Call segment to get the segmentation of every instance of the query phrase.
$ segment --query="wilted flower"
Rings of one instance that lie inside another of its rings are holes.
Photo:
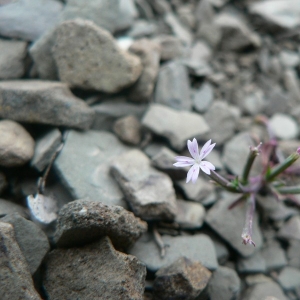
[[[205,173],[209,175],[211,174],[210,170],[215,170],[215,168],[213,164],[207,161],[202,161],[212,150],[214,148],[215,144],[211,144],[211,140],[207,141],[204,145],[199,153],[197,140],[194,137],[193,141],[188,140],[187,145],[187,146],[192,157],[192,158],[184,156],[178,156],[174,158],[178,161],[172,165],[179,167],[183,167],[192,166],[189,171],[187,175],[187,179],[186,181],[187,183],[191,180],[194,184],[197,179],[199,174],[200,168]]]

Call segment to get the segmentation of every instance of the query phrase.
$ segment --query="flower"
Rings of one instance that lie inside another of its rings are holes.
[[[187,146],[192,157],[192,158],[184,156],[178,156],[174,158],[178,161],[172,165],[177,167],[181,167],[192,166],[189,171],[187,175],[187,181],[186,179],[187,184],[190,180],[194,183],[195,183],[198,177],[200,169],[205,173],[209,175],[211,174],[210,170],[215,170],[215,168],[213,164],[207,161],[202,161],[212,150],[214,148],[215,144],[211,144],[211,140],[207,141],[204,145],[199,153],[197,140],[194,137],[193,141],[188,140],[187,145]]]

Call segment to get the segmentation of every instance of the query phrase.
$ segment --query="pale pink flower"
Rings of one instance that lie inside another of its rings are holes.
[[[178,161],[172,165],[179,167],[183,167],[192,166],[189,171],[187,175],[187,184],[191,180],[194,184],[199,176],[200,169],[205,173],[209,175],[211,170],[216,170],[213,164],[207,161],[202,161],[212,150],[216,144],[211,144],[211,140],[207,141],[204,145],[199,153],[197,140],[194,137],[193,141],[188,140],[187,145],[192,158],[184,156],[178,156],[174,158]]]

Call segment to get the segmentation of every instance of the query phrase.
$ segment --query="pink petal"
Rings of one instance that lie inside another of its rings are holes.
[[[200,163],[200,167],[203,172],[209,175],[210,175],[210,170],[215,170],[215,168],[213,164],[207,161],[203,161]]]
[[[185,167],[190,166],[194,164],[194,159],[193,162],[177,162],[173,164],[173,166],[180,167]]]
[[[195,162],[193,158],[188,157],[184,156],[179,156],[175,157],[175,160],[178,162],[184,162],[193,163]]]
[[[198,164],[194,164],[190,169],[187,175],[187,178],[186,183],[188,183],[191,179],[193,183],[195,183],[198,177],[199,173],[199,166]]]
[[[187,144],[189,151],[191,155],[195,160],[199,160],[199,153],[197,140],[194,137],[193,141],[188,140]]]
[[[217,143],[211,144],[211,139],[205,143],[200,152],[200,160],[201,160],[207,156],[212,150],[216,144]]]

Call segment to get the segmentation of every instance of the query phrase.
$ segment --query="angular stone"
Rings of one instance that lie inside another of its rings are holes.
[[[91,242],[99,240],[102,236],[108,236],[116,248],[124,250],[132,246],[137,239],[145,232],[147,231],[147,223],[142,221],[134,216],[132,213],[119,206],[108,206],[100,202],[95,202],[83,199],[73,201],[67,204],[60,210],[57,222],[56,231],[54,237],[54,241],[58,247],[70,247],[84,245]]]
[[[200,262],[196,261],[194,262],[185,257],[181,257],[169,266],[161,268],[155,275],[156,277],[154,281],[153,287],[153,291],[155,296],[160,299],[170,299],[177,300],[184,299],[194,299],[199,296],[199,295],[206,286],[211,276],[211,272],[206,268],[202,266]]]
[[[0,35],[7,37],[31,41],[35,40],[52,27],[58,22],[60,13],[63,9],[63,5],[60,1],[52,0],[18,0],[6,5],[0,6]]]
[[[7,167],[14,167],[18,166],[23,165],[27,162],[33,157],[35,144],[33,139],[23,126],[13,121],[7,120],[2,120],[0,123],[0,130],[1,134],[0,145],[0,165]]]
[[[67,83],[70,86],[85,89],[97,90],[109,93],[115,93],[133,84],[138,78],[142,71],[142,66],[139,58],[121,49],[109,32],[95,25],[93,22],[78,19],[71,21],[67,21],[61,24],[56,30],[56,40],[53,49],[53,54],[57,67],[60,80]]]
[[[83,101],[72,94],[65,83],[55,82],[31,80],[19,80],[17,81],[4,81],[0,82],[0,117],[3,117],[18,121],[32,123],[47,124],[57,126],[61,126],[72,127],[84,130],[88,129],[92,124],[94,116],[94,111]]]
[[[27,52],[27,43],[22,41],[16,41],[4,40],[0,39],[0,80],[7,79],[12,79],[19,78],[23,76],[25,71],[25,62],[24,62]]]
[[[192,103],[190,97],[190,86],[187,69],[181,62],[177,61],[172,61],[162,66],[159,72],[154,96],[155,102],[168,106],[174,109],[181,110],[190,110]]]
[[[89,198],[93,201],[98,201],[108,205],[119,205],[125,207],[127,206],[123,199],[123,195],[115,181],[110,175],[109,166],[113,160],[130,149],[118,141],[118,140],[113,134],[103,131],[91,131],[84,132],[70,131],[67,137],[64,147],[55,161],[54,166],[57,173],[63,185],[68,191],[74,199],[78,199]]]
[[[206,112],[212,104],[213,100],[213,90],[212,86],[208,83],[204,83],[199,90],[196,90],[193,97],[193,106],[194,108],[197,112],[202,113]]]
[[[197,114],[192,112],[182,111],[179,112],[171,108],[158,104],[154,104],[149,107],[142,120],[142,124],[151,131],[160,136],[162,136],[168,139],[173,148],[179,151],[183,149],[186,145],[188,139],[202,136],[209,131],[209,127],[203,117]]]
[[[291,117],[289,115],[277,113],[270,119],[270,125],[275,135],[278,139],[288,140],[289,139],[294,139],[298,136],[299,130],[297,122]]]
[[[223,195],[219,200],[208,212],[205,220],[208,225],[213,229],[237,251],[244,257],[248,257],[261,248],[262,244],[262,237],[261,232],[258,226],[257,214],[255,214],[253,222],[253,235],[252,240],[256,243],[256,248],[251,245],[243,245],[241,236],[245,221],[246,213],[245,201],[231,209],[228,207],[237,199],[236,195],[227,194],[227,196]]]
[[[300,286],[300,273],[299,269],[291,267],[287,266],[289,267],[285,267],[280,273],[278,277],[278,281],[281,286],[285,291],[292,290]]]
[[[34,288],[34,286],[28,266],[24,257],[14,237],[14,230],[12,225],[0,221],[0,281],[1,299],[6,300],[16,299],[33,300],[37,300],[41,299],[39,295]]]
[[[181,42],[177,37],[170,35],[160,35],[154,38],[154,40],[158,42],[160,44],[161,50],[161,60],[172,60],[178,58],[179,58],[183,55],[184,51],[184,50],[183,46]]]
[[[136,20],[131,28],[128,33],[128,37],[129,36],[135,39],[143,38],[149,36],[151,36],[155,34],[157,30],[157,26],[155,22],[142,19],[137,19],[139,20]]]
[[[34,155],[31,161],[31,165],[35,168],[40,172],[42,172],[49,163],[56,150],[57,150],[62,141],[62,137],[61,132],[57,129],[53,129],[37,139],[36,142],[35,146]]]
[[[7,215],[1,219],[1,222],[10,223],[14,228],[15,238],[28,264],[30,272],[33,275],[36,271],[40,265],[50,248],[49,242],[47,237],[43,231],[36,224],[31,221],[27,220],[19,215],[17,212],[13,214]]]
[[[28,213],[26,209],[22,206],[13,202],[7,200],[1,199],[0,200],[0,217],[2,217],[6,215],[15,213],[16,212],[22,216],[28,218]]]
[[[241,283],[240,279],[235,271],[227,267],[220,266],[217,270],[213,272],[211,279],[208,285],[208,293],[211,299],[217,299],[228,300],[237,299],[240,293]]]
[[[99,241],[79,248],[61,249],[54,250],[48,255],[45,265],[46,265],[43,282],[47,299],[113,299],[136,300],[142,299],[145,285],[146,268],[138,259],[130,255],[124,254],[115,250],[112,245],[108,237],[104,237]]]
[[[215,270],[218,266],[214,245],[209,236],[202,234],[196,234],[191,236],[176,236],[174,237],[165,235],[161,237],[164,245],[168,245],[164,258],[161,258],[159,249],[152,236],[148,235],[142,236],[142,238],[136,242],[132,249],[130,249],[129,253],[135,256],[145,263],[148,270],[155,272],[161,268],[171,264],[180,257],[184,256],[193,261],[199,261],[204,266],[210,270]]]
[[[288,68],[293,68],[298,66],[300,62],[300,58],[299,53],[291,51],[285,50],[284,50],[280,52],[279,57],[282,64],[284,66]]]
[[[257,252],[255,253],[249,257],[245,258],[239,258],[237,261],[237,269],[239,273],[265,273],[267,269],[266,268],[266,264],[265,260],[261,254],[260,252]]]
[[[135,215],[140,217],[145,220],[173,220],[176,214],[176,204],[175,193],[171,179],[166,175],[158,171],[151,167],[151,162],[148,157],[139,150],[132,150],[114,159],[111,165],[111,171],[114,177],[125,194],[126,199]]]
[[[287,255],[288,261],[288,265],[292,267],[294,267],[300,269],[300,250],[299,252],[300,245],[300,241],[298,240],[291,240],[288,248],[286,253]]]
[[[298,215],[291,218],[287,221],[285,222],[281,228],[278,233],[278,237],[281,238],[288,240],[293,240],[291,239],[300,240],[300,216]]]

